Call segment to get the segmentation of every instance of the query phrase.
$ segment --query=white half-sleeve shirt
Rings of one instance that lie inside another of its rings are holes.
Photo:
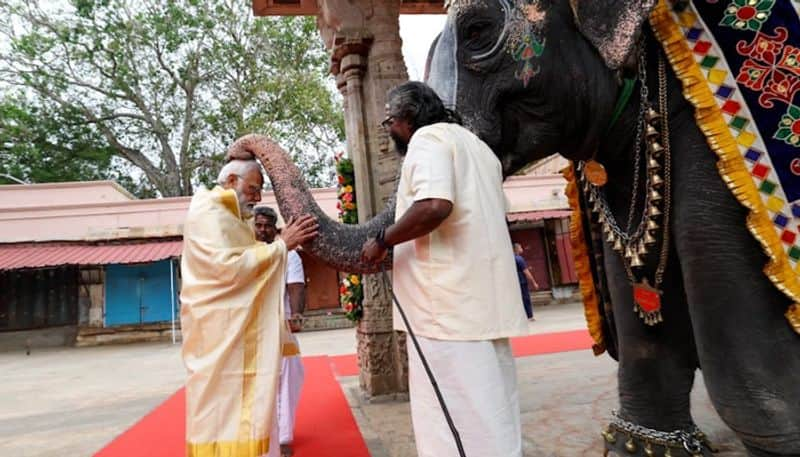
[[[295,250],[290,250],[287,254],[286,284],[305,283],[304,269],[303,268],[302,261],[299,255]],[[289,319],[292,315],[292,311],[288,289],[287,287],[284,297],[284,301],[285,319]]]
[[[481,340],[502,338],[526,334],[528,329],[518,282],[513,252],[505,217],[507,201],[502,188],[502,171],[500,162],[487,145],[468,130],[455,124],[440,123],[420,128],[412,137],[403,163],[397,195],[396,220],[400,219],[414,202],[432,198],[448,200],[453,203],[453,210],[440,226],[427,235],[394,246],[393,286],[397,297],[409,316],[413,331],[428,338],[447,340]],[[398,330],[406,330],[396,309],[393,326]]]

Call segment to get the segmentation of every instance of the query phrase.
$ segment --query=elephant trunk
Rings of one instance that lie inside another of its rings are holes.
[[[372,264],[362,261],[360,255],[362,246],[368,238],[376,236],[380,229],[387,227],[394,222],[394,194],[383,211],[364,224],[353,225],[343,224],[328,217],[320,208],[309,191],[308,187],[300,171],[292,161],[288,153],[275,142],[263,135],[247,135],[237,140],[230,148],[228,155],[234,157],[242,155],[241,151],[248,151],[261,162],[271,182],[281,214],[286,220],[310,213],[316,218],[319,226],[319,234],[311,243],[303,246],[304,250],[336,270],[352,273],[375,273],[392,267],[392,253],[380,264]]]

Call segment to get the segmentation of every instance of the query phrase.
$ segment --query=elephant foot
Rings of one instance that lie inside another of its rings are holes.
[[[639,456],[652,457],[656,456],[671,457],[696,457],[707,456],[716,451],[703,433],[694,425],[688,430],[677,430],[669,432],[661,431],[635,424],[620,417],[616,411],[612,411],[612,421],[601,434],[604,440],[605,451],[604,456],[612,452],[620,456]]]

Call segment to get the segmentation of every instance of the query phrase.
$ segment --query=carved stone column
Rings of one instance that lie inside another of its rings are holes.
[[[362,85],[362,79],[367,68],[367,57],[373,38],[362,30],[354,31],[341,31],[335,35],[332,56],[332,67],[331,72],[336,76],[337,86],[342,94],[345,101],[345,126],[348,154],[353,161],[356,186],[356,201],[359,221],[365,221],[372,217],[375,213],[370,197],[373,193],[369,165],[368,151],[366,142],[367,138],[364,110]]]
[[[378,125],[385,116],[386,93],[389,89],[407,80],[407,74],[401,51],[401,42],[399,34],[399,0],[319,0],[318,28],[332,54],[332,70],[345,102],[345,123],[349,156],[354,164],[359,221],[363,222],[379,212],[395,189],[400,159],[391,149],[388,135]],[[364,316],[357,329],[360,384],[365,394],[370,397],[407,391],[407,362],[405,354],[405,338],[392,330],[392,302],[388,286],[379,275],[364,275]]]

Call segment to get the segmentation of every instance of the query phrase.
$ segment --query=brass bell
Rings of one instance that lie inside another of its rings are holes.
[[[640,267],[644,265],[639,255],[635,253],[631,256],[631,267]]]
[[[631,259],[633,257],[634,253],[631,247],[632,246],[626,246],[624,251],[624,255],[627,259]]]
[[[596,200],[595,196],[593,192],[589,192],[588,199],[588,200],[590,203],[594,203]]]
[[[645,241],[640,241],[640,242],[637,249],[637,254],[642,255],[646,255],[648,250],[644,242]]]
[[[654,121],[659,120],[661,117],[660,113],[659,113],[651,107],[649,107],[645,115],[646,121],[650,124],[654,123]]]
[[[652,219],[648,219],[647,226],[647,230],[655,230],[659,229],[659,225]]]
[[[661,212],[655,204],[649,206],[648,212],[648,216],[653,217],[658,216],[662,214]]]
[[[644,449],[644,453],[647,457],[651,457],[655,455],[654,451],[650,442],[647,442]]]
[[[637,449],[636,443],[634,441],[630,436],[629,438],[625,444],[625,448],[627,452],[631,453],[635,453]]]
[[[657,187],[663,185],[664,182],[660,175],[656,174],[653,174],[651,179],[653,186]]]
[[[608,227],[609,229],[607,233],[606,242],[613,245],[615,243],[616,239],[616,237],[612,230],[610,229],[609,225],[604,227]]]
[[[664,149],[662,145],[658,142],[656,141],[652,141],[648,146],[648,150],[653,156],[658,157],[663,153]]]
[[[656,170],[661,168],[661,164],[656,160],[652,157],[651,156],[648,160],[648,170]]]
[[[656,243],[656,241],[655,237],[652,236],[649,231],[645,231],[643,239],[645,244],[652,244]]]
[[[610,444],[614,444],[616,441],[616,437],[614,433],[609,429],[602,432],[601,433],[601,434],[606,442]]]
[[[621,239],[617,238],[614,243],[612,248],[617,252],[621,252],[624,248]]]
[[[599,213],[601,210],[602,209],[599,201],[594,201],[592,210],[597,213]]]
[[[662,196],[657,190],[653,189],[650,192],[650,200],[653,201],[658,201],[662,199]]]
[[[660,133],[659,132],[658,130],[651,125],[648,124],[646,128],[645,135],[647,138],[651,138],[658,137]]]

